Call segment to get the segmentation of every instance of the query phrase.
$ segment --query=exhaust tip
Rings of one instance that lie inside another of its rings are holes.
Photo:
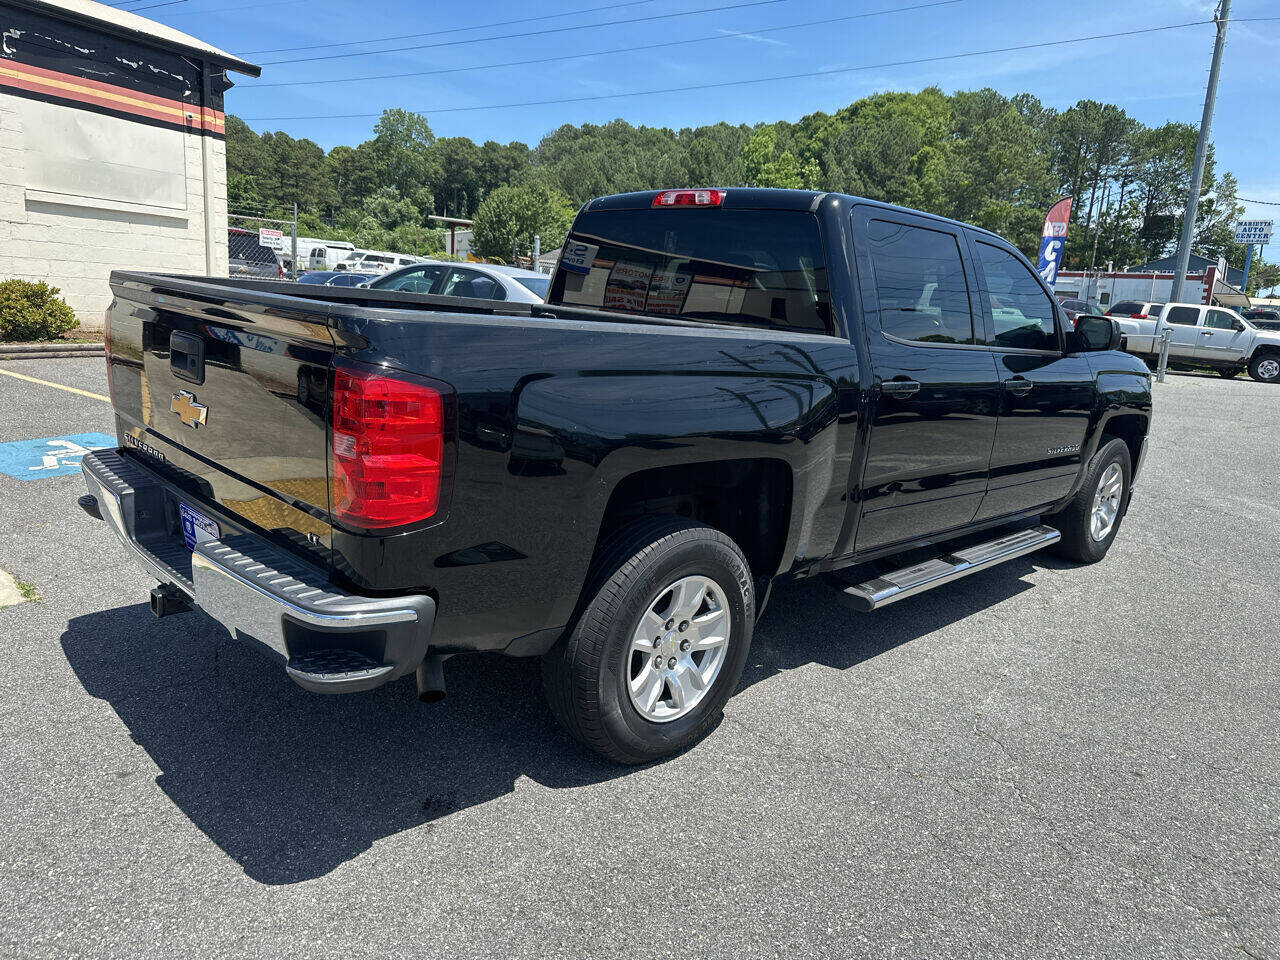
[[[425,703],[437,703],[443,701],[446,695],[446,690],[443,672],[443,658],[439,655],[427,655],[417,669],[416,676],[418,696],[419,701]]]

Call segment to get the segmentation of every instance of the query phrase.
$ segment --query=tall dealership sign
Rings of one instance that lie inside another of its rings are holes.
[[[1047,213],[1042,234],[1037,270],[1046,283],[1051,285],[1055,283],[1065,247],[1065,241],[1072,203],[1072,197],[1066,197],[1056,202]]]

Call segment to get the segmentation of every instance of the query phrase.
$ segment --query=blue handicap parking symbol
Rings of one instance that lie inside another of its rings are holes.
[[[0,443],[0,473],[25,481],[79,473],[81,458],[94,449],[117,446],[116,438],[110,435],[95,432],[57,437]]]

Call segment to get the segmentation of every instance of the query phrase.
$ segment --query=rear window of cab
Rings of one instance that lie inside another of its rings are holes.
[[[552,303],[766,328],[818,333],[832,333],[827,270],[816,217],[807,211],[723,209],[719,207],[587,211],[580,215],[564,247],[581,253],[573,264],[561,259],[548,300]]]

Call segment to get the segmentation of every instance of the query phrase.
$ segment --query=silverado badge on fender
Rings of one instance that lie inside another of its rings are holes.
[[[207,406],[198,402],[194,394],[188,391],[182,390],[172,396],[171,411],[179,416],[183,423],[195,429],[206,424],[208,410]]]

